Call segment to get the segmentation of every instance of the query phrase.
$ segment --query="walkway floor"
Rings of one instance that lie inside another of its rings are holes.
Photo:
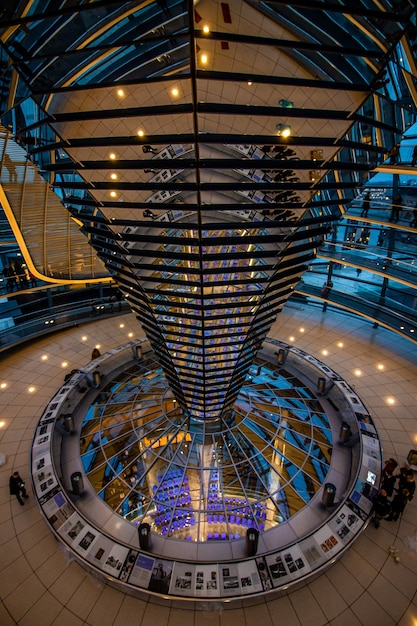
[[[417,497],[408,506],[400,522],[383,522],[378,530],[369,526],[348,552],[324,574],[307,585],[280,597],[269,596],[225,604],[213,603],[172,602],[150,597],[144,600],[127,595],[85,572],[79,564],[68,557],[49,530],[31,496],[22,508],[15,498],[9,496],[8,479],[15,468],[29,481],[30,449],[34,428],[46,403],[62,383],[65,373],[88,362],[94,345],[99,344],[101,353],[126,341],[130,332],[136,337],[142,333],[133,315],[125,315],[117,319],[104,320],[47,337],[2,358],[0,362],[0,452],[7,456],[7,463],[0,468],[0,624],[26,626],[206,626],[393,626],[417,626],[417,550],[411,546],[417,546]],[[385,457],[394,456],[403,464],[410,449],[417,446],[417,351],[414,345],[381,328],[373,329],[370,323],[332,312],[324,315],[319,308],[289,305],[273,327],[271,336],[291,343],[319,357],[354,386],[376,421],[384,447]],[[393,544],[399,551],[400,562],[395,562],[388,550]]]

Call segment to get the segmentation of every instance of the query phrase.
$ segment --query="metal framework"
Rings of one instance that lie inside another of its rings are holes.
[[[177,400],[189,422],[211,432],[229,423],[234,403],[259,347],[346,200],[354,196],[361,178],[401,132],[399,115],[367,115],[366,105],[380,89],[389,55],[411,24],[412,3],[382,2],[295,2],[236,0],[231,2],[169,0],[145,3],[116,1],[61,3],[58,10],[46,2],[22,2],[4,9],[0,23],[2,53],[9,59],[5,77],[10,82],[4,122],[23,146],[82,229],[131,304],[153,346]],[[349,134],[356,125],[370,123],[375,137],[366,145],[352,140]],[[344,159],[344,150],[356,149],[367,156],[364,163]]]

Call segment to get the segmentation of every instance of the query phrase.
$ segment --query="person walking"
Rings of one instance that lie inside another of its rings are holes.
[[[29,497],[26,491],[25,484],[18,471],[14,471],[10,478],[9,483],[10,495],[15,495],[20,505],[24,505],[22,497],[26,499]]]
[[[408,489],[409,494],[408,498],[410,502],[413,499],[416,487],[414,476],[414,473],[412,469],[408,467],[402,467],[400,470],[399,479],[398,492],[400,492],[404,489]]]
[[[397,521],[399,517],[403,512],[409,500],[410,493],[408,489],[404,488],[396,494],[391,503],[391,512],[387,519],[389,521]]]
[[[412,218],[410,225],[412,227],[417,227],[417,201],[414,208],[413,207]]]
[[[365,196],[363,201],[362,208],[361,217],[367,217],[369,209],[370,209],[370,202],[371,196],[370,191],[368,191]]]
[[[390,157],[389,164],[397,164],[398,159],[399,155],[399,150],[398,145],[394,145],[389,152],[388,155]]]
[[[399,221],[401,207],[402,205],[402,197],[400,193],[399,192],[392,202],[391,211],[389,221],[392,221],[396,223]]]
[[[4,156],[4,163],[9,173],[9,178],[10,182],[16,183],[17,181],[17,173],[15,164],[9,155],[6,153]]]
[[[101,355],[100,351],[95,347],[92,352],[91,356],[91,360],[93,360],[100,357]]]
[[[412,156],[411,166],[415,166],[417,163],[417,144],[415,147],[414,145]]]
[[[374,512],[373,516],[371,520],[373,523],[375,528],[379,528],[380,524],[380,520],[386,518],[390,515],[391,511],[391,506],[388,500],[387,496],[387,492],[382,488],[375,497],[373,502],[374,504]]]
[[[398,476],[393,474],[393,472],[389,469],[385,472],[383,472],[383,479],[382,483],[381,488],[386,491],[388,497],[391,498],[393,494],[395,485],[397,480]]]

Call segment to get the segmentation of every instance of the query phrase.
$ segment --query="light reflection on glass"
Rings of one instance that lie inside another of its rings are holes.
[[[154,532],[176,538],[204,541],[213,537],[232,539],[243,537],[248,527],[256,528],[262,532],[286,521],[310,502],[320,488],[329,470],[332,446],[332,437],[328,419],[316,397],[296,378],[283,371],[277,372],[267,363],[253,365],[231,413],[213,424],[185,417],[175,401],[160,367],[152,360],[123,372],[104,389],[84,417],[80,442],[81,456],[85,472],[97,493],[114,511],[134,523],[148,522]]]

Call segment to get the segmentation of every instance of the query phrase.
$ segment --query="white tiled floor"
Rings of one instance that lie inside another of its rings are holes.
[[[344,557],[324,574],[307,585],[281,597],[267,596],[234,603],[173,603],[151,597],[146,601],[122,593],[85,572],[77,562],[69,560],[47,527],[32,497],[22,508],[8,493],[8,479],[13,469],[18,469],[28,480],[30,449],[33,431],[45,405],[62,383],[65,372],[88,362],[94,345],[100,343],[102,352],[128,340],[128,331],[140,336],[141,332],[133,316],[127,315],[122,318],[98,322],[47,337],[2,358],[0,362],[0,389],[0,419],[4,424],[0,431],[0,452],[7,454],[7,464],[0,468],[0,625],[113,626],[139,625],[144,626],[317,626],[323,625],[340,626],[417,626],[417,552],[410,549],[409,539],[417,536],[416,498],[407,508],[401,522],[383,522],[377,531],[372,526],[366,530]],[[294,344],[322,359],[354,386],[375,419],[384,447],[385,457],[394,456],[402,463],[411,448],[417,447],[417,347],[380,328],[374,330],[370,323],[331,312],[323,314],[319,309],[290,305],[280,317],[270,335]],[[399,549],[400,562],[396,563],[387,550],[393,544]]]

